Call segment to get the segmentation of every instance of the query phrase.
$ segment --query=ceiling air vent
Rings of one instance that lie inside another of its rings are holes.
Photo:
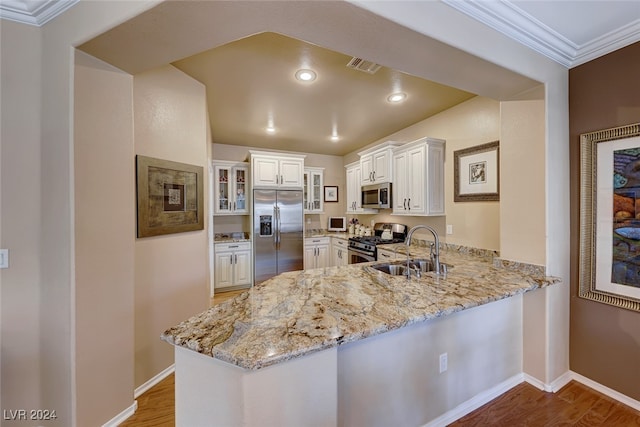
[[[347,65],[347,67],[370,74],[375,74],[381,67],[381,65],[375,63],[370,61],[365,60],[361,58],[353,57]]]

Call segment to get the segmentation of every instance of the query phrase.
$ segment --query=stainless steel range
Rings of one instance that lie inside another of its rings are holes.
[[[353,237],[349,238],[349,246],[348,250],[349,258],[349,264],[365,262],[369,262],[377,260],[376,244],[400,243],[404,242],[407,234],[407,225],[388,223],[377,223],[374,225],[373,236],[367,236]]]

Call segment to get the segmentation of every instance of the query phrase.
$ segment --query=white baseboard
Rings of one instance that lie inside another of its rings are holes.
[[[426,424],[422,427],[444,427],[461,418],[508,391],[509,390],[524,381],[523,374],[518,374],[489,389],[479,394]]]
[[[594,381],[575,372],[571,371],[570,373],[572,379],[585,385],[611,398],[636,410],[640,411],[640,401],[634,399],[621,393],[609,388]]]
[[[162,371],[135,389],[134,394],[134,398],[138,399],[137,398],[145,392],[157,384],[175,371],[175,363]]]
[[[611,398],[636,410],[640,411],[640,402],[572,371],[568,371],[551,383],[547,384],[525,373],[518,374],[510,378],[490,389],[479,394],[426,424],[422,427],[444,427],[457,420],[501,395],[522,382],[526,382],[541,390],[554,393],[558,391],[572,380],[574,380],[595,390]]]
[[[573,379],[570,371],[568,371],[559,377],[550,384],[545,383],[532,376],[525,373],[523,374],[524,380],[528,383],[541,390],[547,392],[551,392],[555,393],[567,384]]]
[[[134,401],[132,405],[110,420],[101,427],[117,427],[135,413],[137,409],[137,401]]]

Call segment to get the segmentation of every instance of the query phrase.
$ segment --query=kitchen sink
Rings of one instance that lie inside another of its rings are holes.
[[[406,275],[407,262],[405,261],[398,260],[393,262],[373,265],[369,267],[390,275],[397,276]],[[422,259],[418,258],[409,260],[409,267],[413,275],[417,270],[422,273],[434,271],[433,263],[428,259]],[[453,266],[445,264],[441,264],[441,268],[444,272]]]

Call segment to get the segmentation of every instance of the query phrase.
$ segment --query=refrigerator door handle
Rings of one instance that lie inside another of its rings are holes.
[[[276,222],[277,226],[276,229],[276,249],[278,250],[280,249],[281,235],[281,226],[280,207],[278,206],[275,207],[276,218]]]

